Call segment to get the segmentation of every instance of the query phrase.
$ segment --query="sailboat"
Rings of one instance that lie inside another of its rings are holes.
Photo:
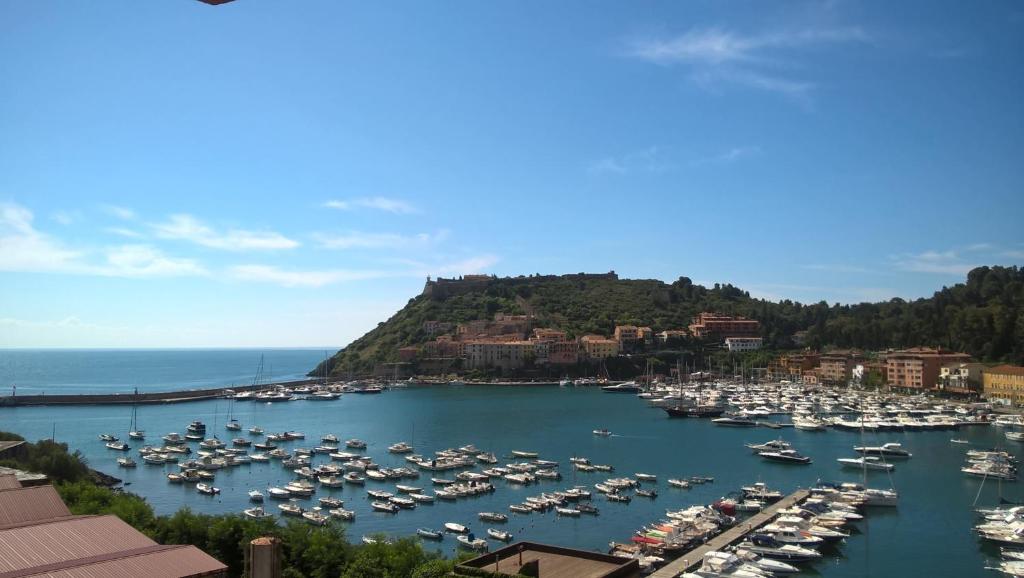
[[[225,426],[226,430],[231,431],[239,431],[242,429],[242,425],[237,419],[233,417],[233,413],[234,397],[228,397],[228,420]]]
[[[133,400],[130,428],[129,427],[128,438],[135,440],[141,440],[145,439],[145,431],[138,428],[137,419],[137,404]],[[137,402],[138,389],[135,387],[135,398]]]

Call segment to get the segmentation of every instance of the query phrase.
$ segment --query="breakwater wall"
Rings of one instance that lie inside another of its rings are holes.
[[[275,387],[291,387],[316,384],[318,380],[306,379],[301,380],[264,384],[189,390],[152,392],[146,393],[85,394],[29,395],[15,395],[0,397],[0,407],[34,406],[47,405],[78,405],[163,404],[205,400],[223,397],[227,390],[238,392],[269,389]]]

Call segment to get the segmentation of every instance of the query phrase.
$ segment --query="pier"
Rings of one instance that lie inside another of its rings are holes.
[[[247,385],[204,389],[137,393],[93,394],[20,395],[0,396],[0,407],[56,405],[163,404],[214,399],[224,397],[229,390],[235,392],[256,391],[281,387],[290,387],[320,383],[314,379],[252,385]]]
[[[806,500],[810,495],[810,490],[802,489],[794,492],[765,508],[748,519],[713,538],[704,544],[685,553],[681,556],[650,575],[654,578],[672,578],[700,566],[704,555],[709,552],[720,550],[739,541],[748,534],[770,522],[777,514],[781,510],[789,508]]]

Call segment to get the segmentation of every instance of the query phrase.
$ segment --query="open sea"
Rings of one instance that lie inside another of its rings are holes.
[[[1024,498],[1019,483],[998,484],[967,477],[959,471],[965,449],[1008,446],[999,427],[976,427],[953,431],[862,434],[852,432],[722,428],[701,420],[673,420],[632,395],[602,393],[598,388],[560,388],[556,386],[416,386],[375,395],[345,395],[337,401],[277,403],[211,401],[138,407],[139,426],[148,432],[147,443],[157,445],[166,432],[185,432],[186,424],[198,418],[223,440],[249,434],[224,430],[229,408],[246,429],[255,424],[270,432],[297,430],[306,433],[306,440],[287,443],[283,447],[314,447],[326,433],[368,441],[367,454],[384,466],[406,465],[402,457],[387,453],[386,446],[398,441],[409,441],[420,454],[471,444],[506,459],[512,450],[537,451],[541,458],[560,461],[563,478],[523,488],[496,481],[497,491],[489,495],[424,505],[395,515],[372,512],[365,488],[393,489],[394,482],[367,482],[365,487],[319,488],[315,496],[336,495],[357,512],[355,522],[345,523],[351,541],[378,531],[394,536],[412,536],[418,527],[439,528],[448,521],[463,523],[483,537],[487,527],[499,527],[522,539],[606,552],[609,541],[627,542],[636,528],[663,518],[665,510],[708,503],[752,482],[761,481],[786,492],[822,481],[859,481],[860,473],[841,469],[835,458],[854,456],[853,445],[899,441],[915,455],[910,460],[898,461],[895,473],[870,472],[868,485],[900,491],[899,508],[871,508],[847,540],[801,574],[834,577],[887,576],[990,576],[998,550],[981,544],[972,532],[975,507],[996,505],[999,495],[1015,500]],[[261,354],[276,379],[300,377],[325,356],[322,350],[182,350],[166,351],[50,350],[46,351],[0,351],[0,387],[18,383],[18,392],[80,393],[189,388],[250,382]],[[122,478],[130,490],[145,497],[159,513],[170,513],[183,506],[210,513],[239,512],[249,506],[246,491],[285,483],[295,477],[276,461],[218,471],[214,483],[223,493],[215,497],[200,496],[191,485],[170,485],[164,476],[178,466],[149,466],[137,457],[141,442],[129,442],[139,466],[133,470],[118,469],[115,460],[122,453],[108,450],[97,436],[107,431],[126,439],[132,409],[124,406],[0,408],[0,428],[35,440],[52,436],[84,454],[93,467]],[[599,482],[611,476],[632,476],[636,471],[658,474],[658,499],[635,498],[628,504],[607,502],[595,492],[599,517],[559,518],[552,513],[523,515],[508,513],[508,505],[540,492]],[[783,437],[815,461],[809,467],[770,463],[755,456],[743,443]],[[592,462],[614,465],[615,473],[573,473],[568,458],[586,455]],[[668,477],[714,476],[715,482],[680,491],[666,485]],[[510,514],[508,524],[487,524],[476,519],[483,510]],[[403,483],[432,491],[429,472]],[[448,535],[443,542],[424,545],[453,554],[455,540]],[[611,438],[592,435],[595,427],[612,430]],[[950,444],[953,437],[969,440],[971,445]],[[276,502],[268,499],[265,506],[276,511]],[[330,459],[317,455],[314,464]]]

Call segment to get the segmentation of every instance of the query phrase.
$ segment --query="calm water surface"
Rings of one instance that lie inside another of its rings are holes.
[[[421,454],[471,443],[505,457],[514,449],[540,452],[542,458],[560,461],[564,479],[521,488],[498,482],[495,494],[427,505],[393,515],[371,512],[364,488],[319,489],[317,495],[337,494],[358,515],[348,527],[351,539],[374,532],[410,536],[418,526],[439,527],[446,521],[463,522],[482,536],[489,525],[477,520],[478,511],[507,511],[507,505],[543,491],[599,482],[610,474],[572,474],[568,459],[576,454],[616,466],[615,476],[646,472],[659,475],[659,497],[653,501],[637,498],[627,505],[595,500],[602,513],[598,518],[561,519],[552,514],[511,515],[504,529],[523,539],[603,551],[610,540],[628,541],[635,528],[663,517],[664,510],[707,503],[758,479],[787,492],[823,480],[856,480],[860,474],[843,471],[834,459],[853,456],[852,446],[861,442],[860,433],[721,428],[698,420],[672,420],[635,397],[582,388],[435,386],[395,390],[374,396],[347,395],[335,402],[235,403],[234,414],[246,427],[256,424],[268,431],[301,430],[308,438],[285,447],[313,447],[326,432],[369,441],[367,453],[384,466],[404,465],[404,459],[386,452],[387,445],[405,439]],[[972,504],[991,505],[998,500],[999,485],[965,477],[959,470],[966,447],[985,448],[1005,444],[999,428],[970,428],[957,432],[913,432],[869,435],[866,443],[902,442],[915,456],[898,464],[894,474],[870,473],[873,487],[895,486],[901,493],[899,509],[874,509],[833,554],[803,574],[833,577],[930,575],[935,576],[987,576],[986,560],[998,552],[981,548],[972,531]],[[215,483],[224,493],[214,498],[198,495],[191,486],[167,484],[165,474],[178,468],[141,465],[135,470],[118,470],[114,459],[121,454],[106,449],[96,435],[110,431],[124,438],[129,426],[130,407],[0,408],[0,427],[35,439],[52,435],[84,453],[94,467],[120,476],[164,514],[186,505],[203,512],[238,512],[248,506],[246,490],[285,483],[294,477],[277,462],[246,465],[218,472]],[[183,432],[190,420],[201,419],[223,440],[232,437],[223,429],[229,405],[225,400],[162,406],[139,406],[139,419],[152,444],[169,431]],[[764,441],[780,435],[815,460],[804,467],[763,462],[742,445],[746,442]],[[671,476],[714,475],[716,482],[688,490],[671,489],[664,481]],[[1004,484],[1001,490],[1006,498],[1022,498],[1018,484]],[[606,427],[616,434],[608,438],[593,436],[592,429]],[[453,552],[454,539],[426,546]],[[404,482],[432,490],[427,473],[418,480]],[[968,438],[970,446],[950,444],[950,437]],[[367,487],[391,488],[394,484],[367,482]]]

